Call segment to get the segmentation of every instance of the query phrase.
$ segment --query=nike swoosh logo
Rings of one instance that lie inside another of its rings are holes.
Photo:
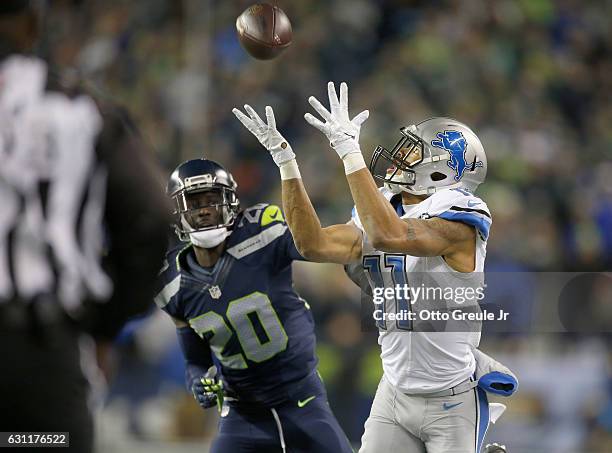
[[[301,408],[307,405],[308,403],[316,398],[316,396],[312,396],[308,398],[307,398],[304,400],[298,400],[297,405],[300,409]]]
[[[355,139],[355,135],[351,135],[351,134],[344,132],[345,135],[352,139]]]
[[[270,217],[273,221],[274,220],[278,219],[278,217],[280,213],[279,209],[278,211],[277,209],[274,214],[275,215],[270,215]]]
[[[467,203],[468,207],[474,207],[481,204],[481,202],[477,202],[469,201]]]
[[[462,404],[462,402],[458,402],[460,403],[453,404],[445,403],[443,404],[443,408],[444,410],[448,410],[458,406]]]

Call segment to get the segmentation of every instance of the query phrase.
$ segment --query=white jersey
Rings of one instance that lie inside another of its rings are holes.
[[[395,253],[386,253],[375,250],[369,242],[365,230],[363,234],[363,251],[362,262],[372,288],[383,286],[387,288],[403,283],[411,287],[440,287],[439,291],[454,291],[453,288],[479,288],[482,292],[484,284],[483,274],[487,240],[491,223],[491,215],[486,204],[478,197],[461,189],[448,189],[436,192],[418,204],[401,206],[401,195],[394,195],[385,188],[380,188],[381,192],[394,206],[401,218],[423,218],[438,217],[449,220],[462,222],[477,228],[475,272],[463,273],[453,270],[441,256],[429,257],[417,257]],[[480,339],[480,324],[471,323],[469,327],[434,331],[412,330],[413,326],[404,321],[388,321],[379,326],[379,343],[382,349],[381,356],[384,372],[390,383],[406,393],[428,393],[450,388],[468,379],[475,372],[475,362],[472,349],[478,346]],[[421,303],[416,296],[411,304],[397,300],[393,308],[387,299],[384,311],[388,312],[404,306],[412,310]],[[363,227],[355,208],[351,219],[363,232]],[[477,310],[477,299],[472,299]]]

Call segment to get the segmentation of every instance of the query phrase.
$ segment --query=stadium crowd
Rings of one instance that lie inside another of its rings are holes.
[[[480,136],[488,156],[489,174],[479,193],[492,210],[494,221],[488,246],[487,269],[527,273],[604,271],[612,264],[612,29],[612,1],[547,0],[453,1],[345,0],[280,3],[293,22],[294,43],[280,59],[269,62],[254,61],[240,47],[235,34],[234,19],[250,2],[149,0],[145,2],[91,0],[87,2],[60,2],[45,19],[51,33],[43,47],[59,70],[76,69],[96,94],[119,100],[134,114],[142,132],[169,170],[184,159],[203,155],[221,162],[234,173],[243,206],[263,201],[280,203],[279,178],[270,158],[232,116],[231,108],[248,103],[261,112],[266,104],[274,106],[278,126],[295,150],[307,188],[324,225],[348,220],[352,204],[341,166],[325,141],[302,120],[310,94],[323,99],[327,80],[348,81],[353,112],[371,110],[360,139],[365,156],[377,145],[393,146],[400,127],[434,116],[452,116],[470,125]],[[607,336],[535,332],[483,336],[482,347],[516,370],[522,386],[498,426],[491,427],[488,439],[510,443],[512,452],[612,452],[612,357]],[[170,321],[157,313],[126,330],[120,341],[120,367],[101,416],[102,442],[110,448],[124,437],[158,441],[206,439],[217,414],[203,412],[183,390],[182,361]],[[299,264],[295,272],[296,285],[313,308],[318,324],[320,370],[328,386],[331,404],[351,440],[357,445],[381,371],[375,334],[361,332],[359,291],[337,266]],[[612,294],[609,283],[597,291],[605,305],[600,314],[610,322]]]

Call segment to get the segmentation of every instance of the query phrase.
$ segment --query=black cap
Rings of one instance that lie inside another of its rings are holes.
[[[7,15],[16,14],[24,11],[30,8],[30,0],[0,0],[0,15]]]

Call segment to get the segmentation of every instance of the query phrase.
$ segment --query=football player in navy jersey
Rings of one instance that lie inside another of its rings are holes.
[[[170,177],[167,192],[174,204],[174,228],[182,244],[169,251],[160,274],[161,286],[155,301],[175,321],[179,341],[186,360],[186,385],[203,408],[218,406],[221,411],[219,432],[212,446],[212,452],[351,452],[350,445],[329,407],[325,389],[316,370],[314,323],[308,304],[293,290],[291,262],[303,259],[297,250],[279,207],[267,204],[258,204],[241,211],[235,190],[237,186],[231,174],[217,163],[206,159],[194,159],[179,165]]]

